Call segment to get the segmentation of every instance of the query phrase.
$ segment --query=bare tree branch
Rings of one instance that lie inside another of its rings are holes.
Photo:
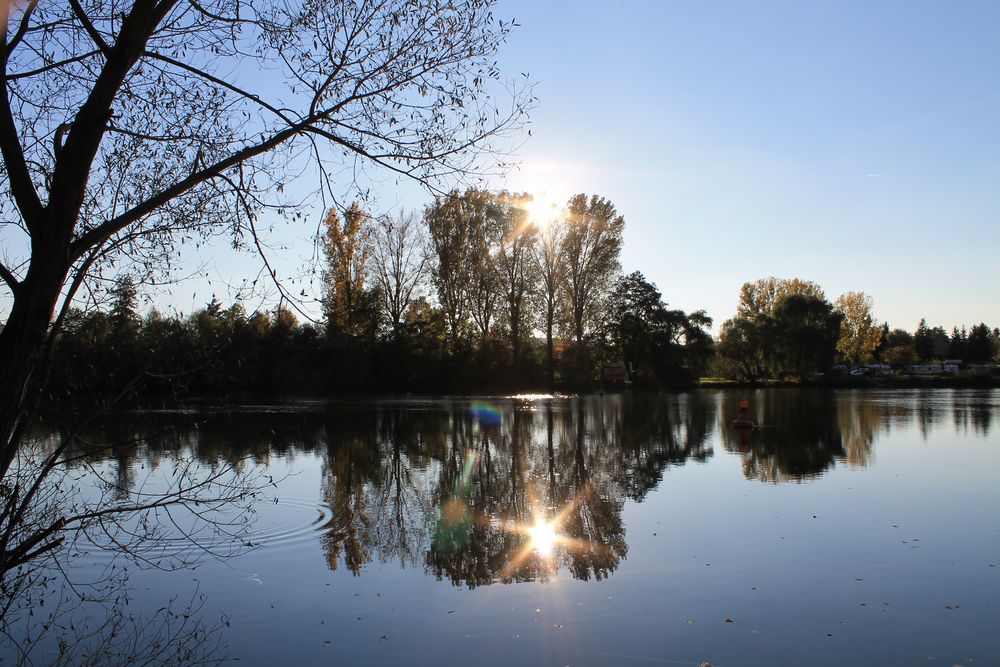
[[[0,277],[8,286],[12,292],[16,292],[20,284],[19,280],[17,278],[10,270],[7,266],[0,262]]]
[[[69,0],[71,6],[75,15],[100,51],[108,58],[112,54],[110,48],[91,22],[78,0]]]

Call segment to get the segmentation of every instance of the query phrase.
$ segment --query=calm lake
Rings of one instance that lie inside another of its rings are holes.
[[[173,597],[203,600],[197,613],[212,622],[225,617],[215,636],[241,665],[312,664],[373,665],[714,665],[1000,665],[1000,390],[892,390],[888,391],[708,390],[678,395],[340,401],[168,409],[116,415],[87,436],[92,439],[144,441],[138,448],[119,447],[87,473],[110,479],[122,495],[137,491],[170,460],[192,454],[201,465],[248,458],[268,482],[243,545],[231,557],[202,556],[197,567],[169,572],[130,566],[128,614],[151,615]],[[123,560],[85,544],[73,552],[71,577],[95,577]],[[730,427],[744,399],[760,428],[747,432]],[[16,656],[9,642],[2,648],[6,664]]]

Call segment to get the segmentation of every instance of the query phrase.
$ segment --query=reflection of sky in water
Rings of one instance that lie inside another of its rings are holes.
[[[395,403],[378,411],[358,407],[240,418],[202,426],[187,444],[209,457],[249,447],[282,478],[277,503],[261,508],[262,547],[242,557],[179,573],[135,573],[135,606],[155,608],[165,597],[199,583],[210,613],[225,611],[231,620],[226,639],[243,665],[343,660],[355,664],[637,664],[651,662],[734,664],[943,664],[1000,662],[994,631],[1000,622],[1000,435],[1000,392],[750,392],[751,416],[762,426],[744,441],[728,427],[745,392],[718,391],[659,398],[544,399],[528,405],[501,399],[478,408],[461,401],[421,402],[417,410]]]

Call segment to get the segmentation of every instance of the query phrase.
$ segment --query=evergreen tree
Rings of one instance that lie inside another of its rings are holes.
[[[957,326],[953,328],[948,347],[948,355],[949,359],[962,360],[966,358],[966,343],[967,333],[964,325],[960,331]]]
[[[995,335],[984,322],[970,328],[965,344],[965,360],[970,363],[981,364],[989,362],[993,356],[994,352],[994,343]]]
[[[113,324],[117,327],[134,324],[138,320],[137,307],[138,293],[132,277],[128,275],[123,275],[118,278],[110,291],[111,301],[110,317]]]
[[[920,322],[913,336],[913,342],[915,353],[920,361],[930,361],[934,356],[934,346],[930,331],[925,319],[921,318]]]

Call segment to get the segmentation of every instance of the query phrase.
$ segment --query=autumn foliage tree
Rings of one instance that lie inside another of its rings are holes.
[[[325,269],[323,273],[323,305],[326,322],[329,331],[358,335],[374,329],[375,294],[367,287],[366,282],[373,230],[371,217],[355,201],[341,216],[336,208],[331,208],[325,216],[322,247],[325,260]]]
[[[840,336],[837,343],[837,350],[848,363],[855,364],[870,363],[874,358],[874,354],[881,344],[883,332],[881,327],[873,318],[871,297],[863,292],[848,292],[837,298],[834,309],[843,316],[840,331]]]
[[[736,316],[723,323],[717,350],[721,358],[738,377],[754,380],[795,376],[803,379],[822,372],[832,364],[840,334],[841,316],[825,298],[823,291],[816,283],[799,279],[780,279],[771,277],[744,284],[741,289]]]
[[[772,277],[768,277],[745,283],[741,287],[736,316],[741,318],[756,319],[772,316],[779,300],[784,297],[793,294],[798,294],[825,299],[825,295],[822,289],[817,283],[797,278],[783,279]]]
[[[545,339],[546,368],[549,387],[555,384],[555,335],[564,311],[561,307],[561,291],[565,267],[563,261],[563,242],[566,231],[565,220],[561,217],[549,220],[540,231],[538,240],[533,250],[533,266],[538,277],[540,309]]]

